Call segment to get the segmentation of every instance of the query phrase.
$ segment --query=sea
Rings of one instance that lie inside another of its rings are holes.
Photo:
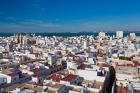
[[[27,33],[18,33],[19,34],[25,35],[28,34],[34,34],[36,36],[43,36],[41,37],[49,36],[47,37],[55,36],[66,37],[70,37],[77,36],[75,37],[82,36],[88,36],[86,35],[90,36],[92,35],[93,36],[98,36],[99,32],[74,32],[76,33],[72,32],[58,32],[60,33],[56,32],[55,34],[55,32],[51,33],[47,32],[48,33],[42,32],[29,33],[25,32]],[[18,34],[17,33],[13,33],[9,32],[5,33],[7,32],[0,32],[0,37],[7,37],[14,36],[14,34]],[[124,31],[124,36],[128,36],[130,33],[134,33],[137,35],[135,36],[140,36],[140,31],[130,31],[132,32],[128,31]],[[107,35],[111,36],[116,35],[116,32],[106,32]]]

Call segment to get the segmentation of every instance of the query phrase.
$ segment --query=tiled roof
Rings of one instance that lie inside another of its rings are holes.
[[[75,55],[71,53],[68,53],[67,57],[75,57]]]
[[[109,67],[111,65],[103,63],[102,62],[102,67]]]
[[[137,61],[133,61],[135,67],[136,66],[140,66],[140,63]]]
[[[42,76],[38,75],[33,75],[32,77],[36,78],[40,78]]]
[[[62,80],[65,81],[70,81],[76,79],[76,77],[79,77],[77,75],[69,74],[69,75],[63,78]]]
[[[84,69],[89,65],[85,64],[81,64],[80,67],[80,69]]]
[[[48,78],[51,79],[56,82],[60,82],[61,78],[62,79],[61,75],[58,75],[54,74],[50,77]]]
[[[14,77],[18,74],[12,73],[10,74],[7,75],[13,77]]]
[[[35,68],[30,71],[36,72],[39,72],[43,70],[45,70],[45,68]]]

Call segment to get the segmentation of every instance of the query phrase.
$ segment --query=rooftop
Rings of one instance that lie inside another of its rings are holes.
[[[45,68],[35,68],[30,71],[36,72],[39,72],[43,70],[45,70]]]
[[[79,76],[76,75],[70,74],[67,76],[60,80],[66,81],[70,81],[75,79]]]

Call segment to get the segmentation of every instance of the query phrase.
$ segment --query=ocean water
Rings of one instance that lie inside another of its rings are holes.
[[[32,33],[32,34],[35,34],[36,36],[39,36],[39,35],[43,37],[45,36],[62,36],[62,37],[73,37],[73,36],[81,36],[81,35],[87,36],[87,35],[93,35],[93,36],[97,36],[99,32],[77,32],[78,33],[62,32],[62,33]],[[13,36],[14,35],[14,33],[0,33],[0,37],[9,37],[9,36]],[[106,32],[107,33],[107,35],[113,36],[113,35],[116,35],[116,32]],[[124,36],[128,36],[130,32],[128,32],[126,31],[126,32],[124,32]],[[140,36],[140,31],[134,32],[136,34],[136,36]],[[30,34],[30,33],[19,33],[23,35]],[[133,31],[132,32],[133,32]],[[16,33],[15,33],[16,34]]]

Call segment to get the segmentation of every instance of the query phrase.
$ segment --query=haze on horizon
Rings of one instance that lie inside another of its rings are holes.
[[[0,32],[70,32],[91,31],[114,31],[118,30],[133,31],[140,31],[140,0],[0,0]]]

